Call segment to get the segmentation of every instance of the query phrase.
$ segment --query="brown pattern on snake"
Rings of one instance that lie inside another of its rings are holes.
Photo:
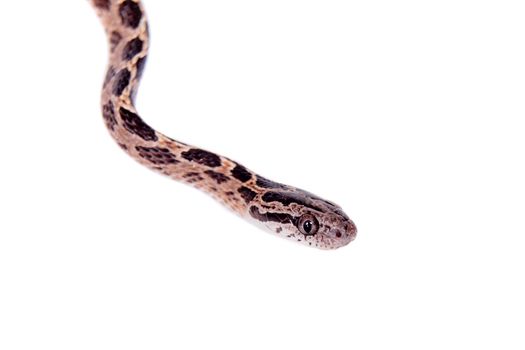
[[[288,186],[269,180],[259,175],[257,176],[256,185],[262,188],[268,188],[272,189],[279,188],[284,189],[288,188]]]
[[[233,170],[231,172],[232,175],[237,179],[242,182],[246,182],[250,180],[252,178],[252,174],[243,166],[239,164],[237,164]]]
[[[137,67],[136,79],[140,79],[142,76],[142,75],[147,58],[147,56],[143,56],[145,57],[141,57],[137,62],[136,68]]]
[[[187,183],[191,184],[205,180],[204,179],[199,172],[189,172],[184,175],[183,178],[185,178]]]
[[[112,31],[112,33],[110,35],[110,51],[113,52],[116,48],[122,39],[122,35],[117,31]]]
[[[112,131],[114,131],[114,128],[117,123],[117,121],[115,117],[114,107],[112,102],[110,100],[107,104],[103,105],[103,117],[105,121],[108,128]]]
[[[295,193],[266,192],[262,197],[262,200],[266,202],[278,202],[284,205],[284,206],[288,206],[293,203],[321,212],[323,212],[323,210],[317,206],[309,203],[304,199],[304,197]]]
[[[95,7],[106,10],[109,10],[110,6],[110,0],[94,0],[94,3]]]
[[[255,205],[250,208],[250,215],[258,220],[262,222],[268,222],[268,221],[281,223],[283,224],[290,223],[295,224],[298,220],[291,215],[282,213],[277,213],[271,212],[261,213]]]
[[[113,84],[113,94],[116,96],[120,96],[129,84],[130,83],[131,75],[130,71],[128,69],[124,68],[116,74],[114,83]]]
[[[165,148],[136,146],[136,150],[138,151],[140,156],[145,159],[156,165],[162,165],[175,164],[179,163],[175,155],[171,153],[169,149]]]
[[[142,12],[138,4],[130,0],[126,0],[120,5],[119,12],[122,22],[126,26],[133,28],[137,28],[139,24],[142,17]]]
[[[217,167],[221,165],[221,161],[219,156],[215,154],[201,149],[197,149],[193,148],[181,154],[182,157],[187,160],[210,167]]]
[[[204,173],[214,180],[219,184],[225,183],[226,182],[230,180],[231,179],[227,176],[221,173],[216,172],[212,170],[206,170]]]
[[[130,132],[137,135],[143,139],[147,141],[157,141],[158,138],[154,130],[145,123],[142,120],[138,115],[128,110],[123,107],[121,107],[119,111],[120,116],[124,123],[124,127]]]
[[[248,187],[243,186],[239,188],[238,191],[247,204],[249,203],[256,197],[257,193],[248,188]]]
[[[127,43],[123,49],[122,58],[124,60],[128,60],[128,61],[135,57],[136,55],[142,51],[143,45],[143,41],[139,38],[135,38]]]

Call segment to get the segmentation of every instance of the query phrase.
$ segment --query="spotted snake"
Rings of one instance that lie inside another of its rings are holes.
[[[107,33],[109,44],[109,64],[103,85],[102,96],[102,114],[106,125],[111,135],[122,149],[139,162],[149,168],[175,179],[191,185],[209,194],[244,218],[281,237],[310,246],[325,249],[332,249],[344,246],[356,238],[357,229],[354,224],[339,206],[303,190],[271,181],[249,170],[242,165],[225,157],[172,139],[151,128],[139,116],[134,106],[134,99],[147,57],[149,45],[148,25],[143,5],[140,0],[90,0],[100,18]]]

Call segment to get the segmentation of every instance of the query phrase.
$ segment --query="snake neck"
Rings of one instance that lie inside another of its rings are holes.
[[[248,215],[250,203],[264,192],[256,183],[258,176],[241,165],[229,159],[208,151],[188,145],[165,136],[145,123],[138,113],[134,105],[134,100],[148,55],[149,41],[148,24],[144,8],[140,1],[126,0],[91,0],[107,33],[109,52],[109,61],[101,95],[102,112],[107,129],[120,147],[138,162],[155,171],[198,188],[211,195],[236,212],[244,216]]]

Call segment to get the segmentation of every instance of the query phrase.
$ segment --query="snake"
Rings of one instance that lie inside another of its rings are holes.
[[[356,226],[339,205],[308,192],[295,187],[272,181],[250,170],[236,161],[201,148],[189,145],[171,138],[150,127],[139,115],[134,105],[137,90],[146,62],[150,45],[148,23],[143,3],[139,0],[88,0],[100,19],[108,38],[109,60],[102,88],[101,99],[102,116],[109,133],[123,151],[141,164],[173,179],[190,185],[208,194],[243,218],[280,237],[308,246],[326,250],[343,247],[355,239],[357,232]]]

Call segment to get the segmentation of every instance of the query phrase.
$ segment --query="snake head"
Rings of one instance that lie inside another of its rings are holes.
[[[323,249],[335,249],[346,245],[355,239],[357,233],[357,229],[354,223],[343,211],[340,206],[305,191],[293,187],[286,190],[272,190],[261,195],[259,204],[252,205],[249,209],[250,216],[259,223],[263,224],[265,228],[285,238],[311,246]]]

